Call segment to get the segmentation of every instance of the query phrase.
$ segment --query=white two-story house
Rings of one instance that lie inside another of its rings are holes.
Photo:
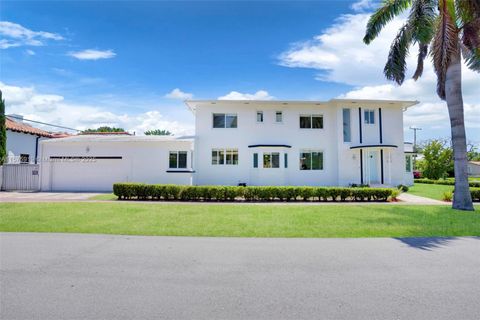
[[[404,150],[403,121],[403,112],[417,102],[406,101],[342,100],[336,99],[325,102],[313,101],[237,101],[215,100],[189,101],[185,102],[195,115],[195,133],[194,137],[116,136],[79,136],[41,141],[40,189],[47,191],[110,191],[114,182],[168,183],[192,185],[240,185],[346,186],[353,184],[386,185],[413,184],[411,150]]]
[[[328,186],[358,184],[383,185],[413,184],[411,156],[404,152],[403,113],[407,108],[418,103],[413,101],[353,100],[334,99],[326,102],[316,101],[229,101],[215,100],[187,101],[186,103],[195,115],[194,164],[193,183],[199,185],[267,185]]]

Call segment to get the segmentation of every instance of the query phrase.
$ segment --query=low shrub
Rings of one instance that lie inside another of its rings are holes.
[[[397,186],[398,187],[396,188],[402,192],[408,192],[409,188],[408,186],[401,184]]]
[[[430,184],[449,185],[454,185],[456,181],[452,180],[442,179],[443,180],[424,179],[414,179],[414,182],[417,183]],[[472,188],[480,188],[480,182],[476,181],[470,181],[468,185]]]
[[[480,201],[480,188],[471,188],[470,190],[471,196],[473,201],[478,202]]]
[[[162,200],[167,201],[171,200],[192,201],[233,201],[237,200],[254,201],[294,201],[298,200],[307,201],[385,201],[395,196],[396,189],[383,188],[347,187],[324,187],[264,186],[249,186],[245,187],[229,186],[189,186],[133,183],[115,183],[113,186],[113,192],[119,199],[130,200]]]
[[[451,202],[453,197],[453,193],[450,191],[445,191],[444,193],[443,191],[442,198],[440,198],[444,201]]]

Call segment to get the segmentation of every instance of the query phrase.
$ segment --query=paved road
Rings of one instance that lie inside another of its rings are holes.
[[[11,191],[6,192],[2,191],[0,194],[0,202],[51,202],[74,201],[85,201],[92,197],[102,193],[78,192],[33,192]]]
[[[480,238],[430,239],[270,239],[145,237],[62,234],[4,234],[0,235],[1,280],[0,319],[247,319],[480,319]]]

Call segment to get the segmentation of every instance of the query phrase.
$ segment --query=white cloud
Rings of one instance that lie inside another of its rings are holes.
[[[26,52],[25,53],[28,55],[32,56],[36,54],[35,51],[28,49],[24,51]]]
[[[113,58],[117,55],[116,54],[113,50],[103,50],[89,49],[85,49],[87,50],[68,52],[70,53],[66,54],[77,59],[82,60],[91,60],[108,59]]]
[[[313,40],[292,45],[289,50],[280,55],[280,64],[287,67],[309,68],[318,71],[317,80],[341,83],[354,86],[354,89],[340,96],[342,98],[417,100],[421,103],[409,109],[405,114],[405,128],[414,125],[423,127],[422,136],[431,137],[438,135],[446,136],[450,135],[448,112],[445,102],[440,100],[436,94],[436,79],[430,59],[426,59],[423,76],[417,81],[408,78],[401,87],[386,80],[383,75],[383,69],[391,43],[400,27],[404,22],[404,17],[395,18],[368,47],[362,40],[369,14],[363,13],[342,15],[332,26],[319,35],[315,36]],[[466,127],[469,139],[478,141],[480,121],[480,91],[478,87],[480,80],[480,75],[470,70],[465,67],[463,71],[463,91]],[[409,69],[407,73],[407,78],[413,74],[417,57],[417,47],[412,47],[410,55],[407,59]],[[358,5],[364,1],[358,1]]]
[[[264,90],[259,90],[253,94],[245,93],[241,93],[236,91],[232,91],[224,96],[218,97],[219,100],[272,100],[275,98],[266,91]]]
[[[191,93],[187,93],[182,91],[178,88],[175,88],[170,92],[165,95],[166,98],[173,99],[184,100],[188,100],[193,98],[193,94]]]
[[[27,46],[41,46],[45,45],[45,40],[62,40],[64,39],[61,35],[54,33],[42,31],[33,31],[24,27],[19,24],[7,21],[0,21],[0,35],[5,38],[0,40],[0,49],[7,49],[12,47]]]
[[[280,65],[290,67],[310,68],[318,71],[317,79],[327,81],[355,85],[365,85],[383,82],[383,67],[392,39],[403,23],[403,19],[395,19],[385,28],[380,37],[367,46],[363,43],[362,39],[369,16],[368,14],[360,14],[352,15],[342,15],[332,26],[319,35],[315,36],[312,40],[293,44],[290,49],[280,55],[279,60]]]
[[[351,5],[352,10],[357,11],[355,12],[360,12],[372,9],[374,8],[376,4],[375,1],[371,0],[359,0]]]
[[[110,126],[121,127],[131,132],[135,131],[137,134],[141,134],[146,130],[159,128],[168,130],[177,135],[185,135],[194,134],[193,126],[170,120],[157,111],[151,111],[135,114],[115,113],[108,110],[113,110],[113,106],[108,108],[103,108],[88,104],[83,104],[67,101],[61,95],[40,93],[33,87],[23,87],[8,85],[0,82],[0,88],[3,92],[3,96],[6,102],[6,114],[21,114],[27,119],[35,120],[83,130],[89,128],[94,128],[105,125]],[[51,127],[44,127],[48,130],[55,130]]]

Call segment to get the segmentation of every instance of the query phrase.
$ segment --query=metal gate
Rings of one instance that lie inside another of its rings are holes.
[[[2,190],[10,191],[14,190],[18,190],[33,191],[39,190],[39,164],[3,164],[3,173]]]

